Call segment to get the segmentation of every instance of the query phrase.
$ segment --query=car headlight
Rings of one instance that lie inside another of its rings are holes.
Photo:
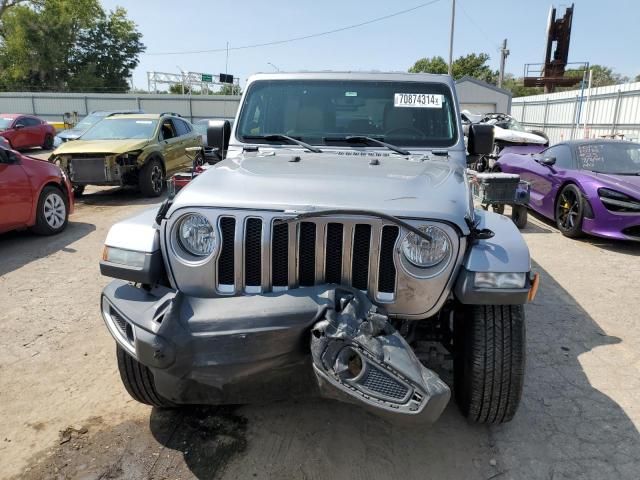
[[[620,212],[631,212],[640,211],[640,201],[633,198],[623,193],[607,188],[598,188],[598,194],[600,199],[606,208],[611,211]]]
[[[475,272],[474,287],[477,288],[504,289],[509,289],[524,288],[526,280],[526,273],[492,272]]]
[[[450,256],[451,246],[449,238],[443,230],[435,226],[422,226],[418,228],[431,237],[431,242],[413,233],[408,233],[404,238],[401,244],[401,251],[405,258],[413,265],[420,268],[428,268],[437,265]]]
[[[178,244],[188,253],[197,257],[206,257],[213,253],[217,247],[218,241],[214,227],[203,215],[197,214],[187,214],[179,222],[177,233]]]
[[[118,248],[107,246],[105,246],[103,252],[103,260],[108,262],[135,268],[143,268],[145,263],[146,255],[144,252],[135,251]]]

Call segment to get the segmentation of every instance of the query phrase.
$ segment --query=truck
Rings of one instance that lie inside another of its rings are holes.
[[[111,226],[100,264],[102,274],[114,278],[101,295],[101,313],[115,342],[117,361],[123,385],[134,400],[161,408],[195,404],[243,404],[316,395],[358,405],[391,420],[429,423],[437,420],[453,395],[462,413],[470,422],[496,424],[512,420],[521,400],[525,368],[525,304],[535,297],[539,277],[532,273],[528,246],[510,218],[474,207],[467,171],[467,160],[493,151],[492,127],[472,124],[465,147],[454,81],[447,75],[395,73],[309,72],[258,74],[249,79],[231,131],[223,124],[208,133],[225,157],[161,205]]]

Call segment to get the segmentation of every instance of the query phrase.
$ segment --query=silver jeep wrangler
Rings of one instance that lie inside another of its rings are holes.
[[[100,271],[116,279],[105,288],[101,300],[102,315],[117,344],[118,365],[125,388],[138,401],[160,407],[190,404],[240,404],[315,394],[357,404],[385,417],[433,422],[439,417],[450,398],[450,388],[434,371],[453,372],[452,385],[461,412],[474,423],[508,422],[516,412],[522,391],[525,356],[524,304],[534,296],[538,279],[531,276],[529,251],[520,233],[507,217],[474,208],[466,171],[467,159],[454,83],[449,76],[393,73],[258,74],[249,80],[231,133],[224,124],[212,133],[226,159],[208,169],[160,207],[114,225],[107,237]],[[479,125],[469,131],[468,152],[472,156],[491,152],[493,130]]]

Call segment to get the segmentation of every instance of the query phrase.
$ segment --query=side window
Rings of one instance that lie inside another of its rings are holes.
[[[27,127],[37,126],[41,124],[41,122],[37,119],[29,117],[23,117],[23,124]]]
[[[574,168],[572,155],[570,147],[566,145],[558,145],[548,149],[544,152],[544,156],[549,157],[555,157],[556,161],[555,166],[559,168],[568,169],[572,169]]]
[[[18,125],[27,126],[26,117],[19,117],[14,121],[13,128],[16,128]]]
[[[171,119],[167,118],[163,120],[161,128],[161,135],[163,140],[167,140],[173,138],[177,136],[175,127]]]
[[[190,134],[191,130],[190,126],[184,121],[180,119],[173,119],[173,123],[174,123],[177,131],[177,135],[180,136]]]

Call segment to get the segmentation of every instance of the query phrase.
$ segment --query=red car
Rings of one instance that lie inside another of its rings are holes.
[[[56,132],[54,128],[43,120],[35,116],[16,114],[0,114],[0,136],[4,137],[10,144],[11,148],[16,149],[35,147],[41,147],[49,151],[53,146],[54,139]]]
[[[30,228],[36,233],[44,235],[52,235],[60,232],[67,226],[69,214],[73,212],[74,202],[71,185],[68,179],[61,169],[52,163],[22,155],[15,151],[0,147],[0,234],[15,229]]]

